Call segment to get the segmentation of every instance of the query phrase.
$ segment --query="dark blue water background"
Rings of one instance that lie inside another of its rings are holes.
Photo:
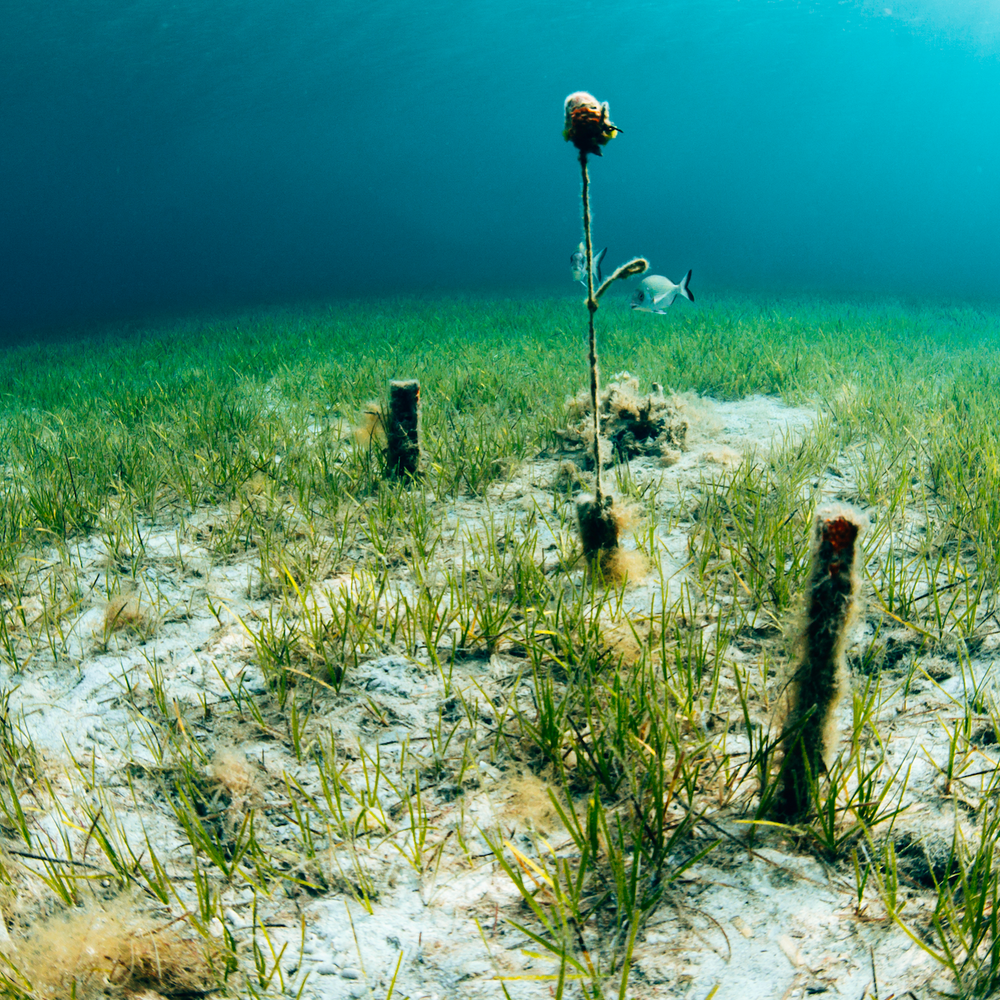
[[[693,267],[695,294],[741,289],[882,293],[938,298],[1000,298],[1000,5],[994,0],[679,0],[571,2],[560,0],[367,0],[78,0],[64,4],[2,0],[0,21],[0,327],[8,336],[48,326],[308,298],[477,289],[526,294],[571,289],[568,259],[579,238],[579,178],[573,150],[560,137],[565,94],[584,87],[607,101],[623,133],[592,166],[596,241],[615,263],[641,252],[674,281]]]

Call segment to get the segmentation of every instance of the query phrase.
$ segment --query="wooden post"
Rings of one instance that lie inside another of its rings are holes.
[[[389,474],[396,477],[408,476],[413,477],[418,474],[420,455],[420,389],[418,379],[390,381],[389,392],[389,411],[386,429],[387,443],[387,462]]]

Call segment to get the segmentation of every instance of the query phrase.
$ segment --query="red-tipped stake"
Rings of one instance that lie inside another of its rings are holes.
[[[845,646],[847,633],[856,613],[858,583],[855,566],[858,537],[867,523],[863,515],[852,507],[838,506],[817,512],[804,624],[799,641],[798,663],[789,687],[789,709],[783,729],[785,752],[781,782],[772,808],[776,818],[791,824],[804,819],[814,809],[813,790],[818,787],[819,777],[825,771],[834,733],[834,716],[846,683]]]

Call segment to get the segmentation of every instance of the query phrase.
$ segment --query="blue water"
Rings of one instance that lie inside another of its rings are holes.
[[[560,137],[565,94],[584,87],[608,102],[623,131],[592,168],[596,244],[609,246],[609,264],[641,252],[674,281],[691,267],[698,298],[729,289],[875,293],[938,298],[1000,299],[1000,2],[950,0],[665,0],[380,2],[376,0],[78,0],[65,4],[0,1],[0,327],[9,337],[47,326],[273,301],[460,290],[495,290],[513,294],[572,291],[568,259],[579,238],[579,178],[573,150]]]

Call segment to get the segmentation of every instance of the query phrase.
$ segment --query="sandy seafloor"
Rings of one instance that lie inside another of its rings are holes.
[[[203,542],[210,526],[226,516],[223,509],[199,511],[179,523],[143,526],[145,553],[138,597],[158,609],[156,628],[147,637],[104,631],[105,605],[95,589],[64,628],[67,642],[55,661],[41,643],[19,674],[4,671],[3,682],[15,688],[11,703],[44,756],[44,767],[66,802],[100,802],[135,845],[147,836],[159,856],[183,871],[184,837],[156,789],[155,732],[135,710],[160,676],[169,700],[208,756],[222,748],[242,756],[253,777],[258,837],[278,851],[293,839],[286,774],[314,792],[318,784],[307,760],[298,763],[286,745],[249,723],[234,723],[226,686],[263,689],[249,632],[266,620],[277,599],[264,591],[255,554],[216,559]],[[488,723],[475,732],[459,726],[454,745],[473,740],[478,774],[460,792],[428,786],[430,864],[420,875],[388,837],[351,857],[334,847],[317,862],[357,882],[351,864],[361,864],[374,890],[370,911],[329,876],[329,890],[317,895],[276,892],[256,901],[276,948],[288,943],[272,988],[306,998],[386,997],[398,965],[393,996],[440,1000],[456,997],[551,998],[556,964],[504,919],[531,920],[515,889],[492,855],[481,832],[501,834],[530,856],[542,838],[558,854],[572,851],[541,779],[522,764],[496,754]],[[761,837],[753,851],[745,845],[746,828],[720,812],[724,843],[675,882],[637,942],[628,996],[706,998],[717,986],[717,1000],[774,1000],[811,995],[884,998],[947,984],[935,963],[889,919],[871,891],[859,909],[848,864],[827,864],[776,835]],[[328,727],[344,756],[347,778],[360,784],[365,755],[396,771],[404,745],[419,759],[449,703],[442,678],[425,656],[377,654],[360,665],[340,694],[320,697],[312,732]],[[635,479],[654,478],[665,504],[682,504],[732,468],[750,448],[763,457],[772,444],[807,435],[817,413],[761,396],[734,402],[687,399],[690,433],[680,460],[667,468],[645,457],[632,460]],[[959,805],[943,792],[935,765],[946,743],[943,724],[963,694],[956,666],[940,656],[934,682],[916,678],[904,706],[898,694],[881,707],[890,770],[909,760],[908,808],[896,828],[949,842]],[[526,462],[486,497],[440,505],[442,540],[433,558],[443,567],[487,518],[522,517],[533,504],[552,509],[555,459]],[[503,648],[457,661],[451,683],[489,719],[488,698],[528,696],[511,688],[522,665]],[[625,605],[641,614],[657,608],[686,577],[688,523],[683,520],[658,534],[666,596],[657,574],[627,587]],[[237,879],[222,895],[222,912],[239,939],[248,935],[254,893]],[[110,556],[97,536],[71,544],[69,558],[82,581],[104,573]],[[743,630],[724,656],[748,664],[778,641],[764,629]],[[819,485],[832,500],[850,495],[849,461],[830,471]],[[935,895],[915,879],[900,890],[912,898],[907,909],[917,924]],[[66,827],[69,817],[51,813],[35,821],[52,832],[50,850],[59,850],[59,823],[78,841],[83,834]],[[856,658],[872,640],[873,624],[863,612],[852,636],[851,655]],[[987,639],[972,665],[983,677],[992,669],[992,640]],[[539,523],[539,560],[561,541]],[[719,751],[738,755],[746,740],[732,733]],[[378,792],[388,816],[397,797],[385,786]],[[39,565],[53,568],[67,556],[52,550]],[[694,835],[707,843],[719,834],[701,825]],[[351,586],[343,573],[325,587]],[[402,594],[410,584],[404,566],[398,584]]]

